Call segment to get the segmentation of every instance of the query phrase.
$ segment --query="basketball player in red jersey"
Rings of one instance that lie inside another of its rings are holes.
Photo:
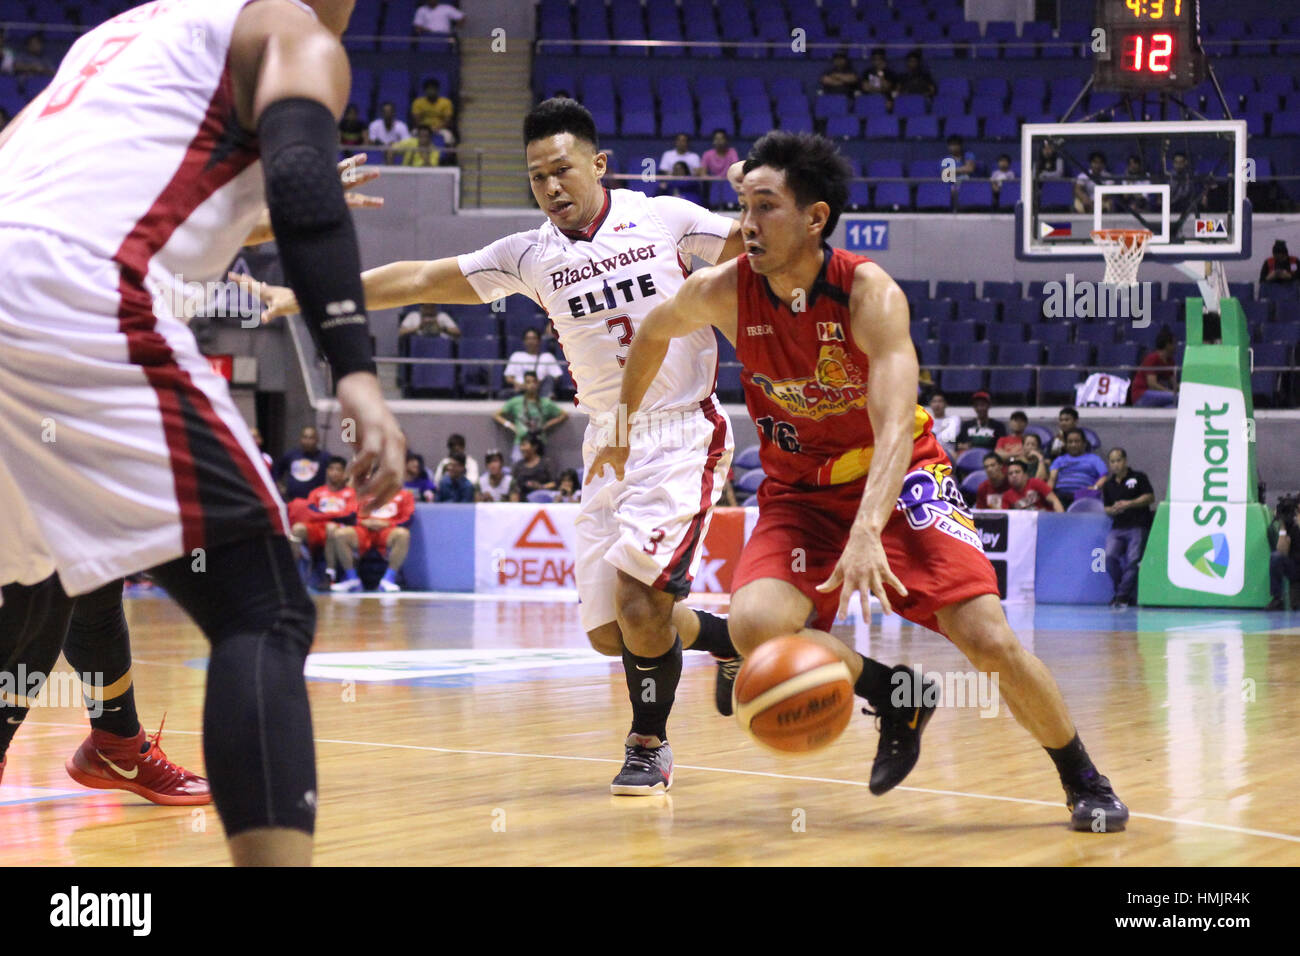
[[[929,692],[911,701],[914,674],[904,666],[889,668],[856,652],[825,631],[855,592],[876,594],[884,609],[946,635],[981,671],[998,673],[1000,689],[1017,720],[1047,749],[1058,769],[1076,830],[1122,831],[1129,812],[1090,761],[1047,666],[1022,647],[999,606],[997,582],[925,411],[914,402],[917,371],[906,299],[888,274],[869,260],[826,245],[845,202],[850,169],[829,140],[813,135],[772,132],[756,143],[746,162],[740,197],[746,255],[690,276],[673,298],[655,308],[639,327],[628,356],[621,394],[631,424],[670,340],[712,323],[736,345],[749,410],[759,431],[765,480],[759,491],[759,518],[734,578],[729,632],[743,656],[777,635],[796,634],[834,650],[851,670],[857,691],[881,720],[881,736],[869,787],[878,796],[900,783],[918,760],[920,734],[936,708]],[[628,449],[606,446],[593,458],[592,472],[609,463],[619,474]]]

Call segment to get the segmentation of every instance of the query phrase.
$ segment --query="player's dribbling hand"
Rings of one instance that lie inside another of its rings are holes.
[[[263,306],[261,322],[265,324],[280,316],[295,314],[300,310],[296,297],[290,288],[262,282],[249,275],[229,272],[228,278],[259,299]]]
[[[358,153],[338,163],[338,170],[345,194],[345,201],[350,208],[381,208],[384,204],[383,198],[351,192],[354,188],[376,180],[381,174],[379,170],[358,171],[357,167],[364,165],[369,160],[366,153]]]
[[[816,588],[820,592],[829,593],[842,586],[837,618],[846,618],[849,601],[854,592],[860,592],[864,618],[868,615],[868,595],[873,594],[880,600],[884,614],[894,613],[884,586],[887,585],[901,596],[907,596],[908,591],[891,570],[879,535],[855,529],[850,533],[848,542],[830,577]]]
[[[596,476],[603,476],[606,464],[611,466],[616,479],[620,481],[624,480],[625,468],[630,450],[628,446],[613,446],[607,445],[601,447],[596,454],[591,465],[584,478],[584,486],[588,485]]]
[[[364,501],[367,510],[373,510],[388,502],[401,489],[405,472],[406,440],[396,420],[384,401],[377,377],[371,372],[353,372],[338,380],[336,393],[340,404],[344,427],[351,420],[354,427],[354,457],[348,471],[356,489],[359,501]]]

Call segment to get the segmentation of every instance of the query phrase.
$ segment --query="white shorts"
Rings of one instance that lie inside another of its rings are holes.
[[[67,594],[76,596],[120,577],[205,549],[265,533],[285,533],[284,507],[225,382],[200,353],[188,327],[168,313],[163,297],[152,296],[134,273],[54,235],[35,229],[0,228],[0,437],[0,500],[5,508],[0,520],[0,582],[34,583],[56,569]]]
[[[731,424],[712,396],[696,407],[651,413],[647,420],[634,423],[627,438],[631,447],[623,481],[616,481],[608,467],[584,489],[580,513],[575,521],[576,553],[575,573],[583,629],[589,631],[616,620],[615,589],[619,570],[648,585],[683,599],[698,569],[711,516],[729,474],[734,447]],[[584,464],[587,469],[609,430],[593,422],[586,430],[583,449]]]

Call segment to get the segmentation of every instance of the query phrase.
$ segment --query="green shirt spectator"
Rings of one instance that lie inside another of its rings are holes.
[[[529,434],[543,435],[567,419],[567,413],[553,401],[539,395],[539,386],[537,374],[531,371],[524,374],[523,392],[509,399],[494,418],[497,423],[514,431],[515,439],[513,461],[519,461],[519,440]]]

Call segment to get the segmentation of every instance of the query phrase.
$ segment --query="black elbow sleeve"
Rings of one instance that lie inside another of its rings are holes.
[[[337,128],[332,114],[322,103],[304,98],[289,98],[274,102],[261,113],[258,130],[268,206],[286,281],[296,295],[302,313],[338,379],[353,371],[375,371],[360,272],[360,261],[355,232],[337,171]]]

